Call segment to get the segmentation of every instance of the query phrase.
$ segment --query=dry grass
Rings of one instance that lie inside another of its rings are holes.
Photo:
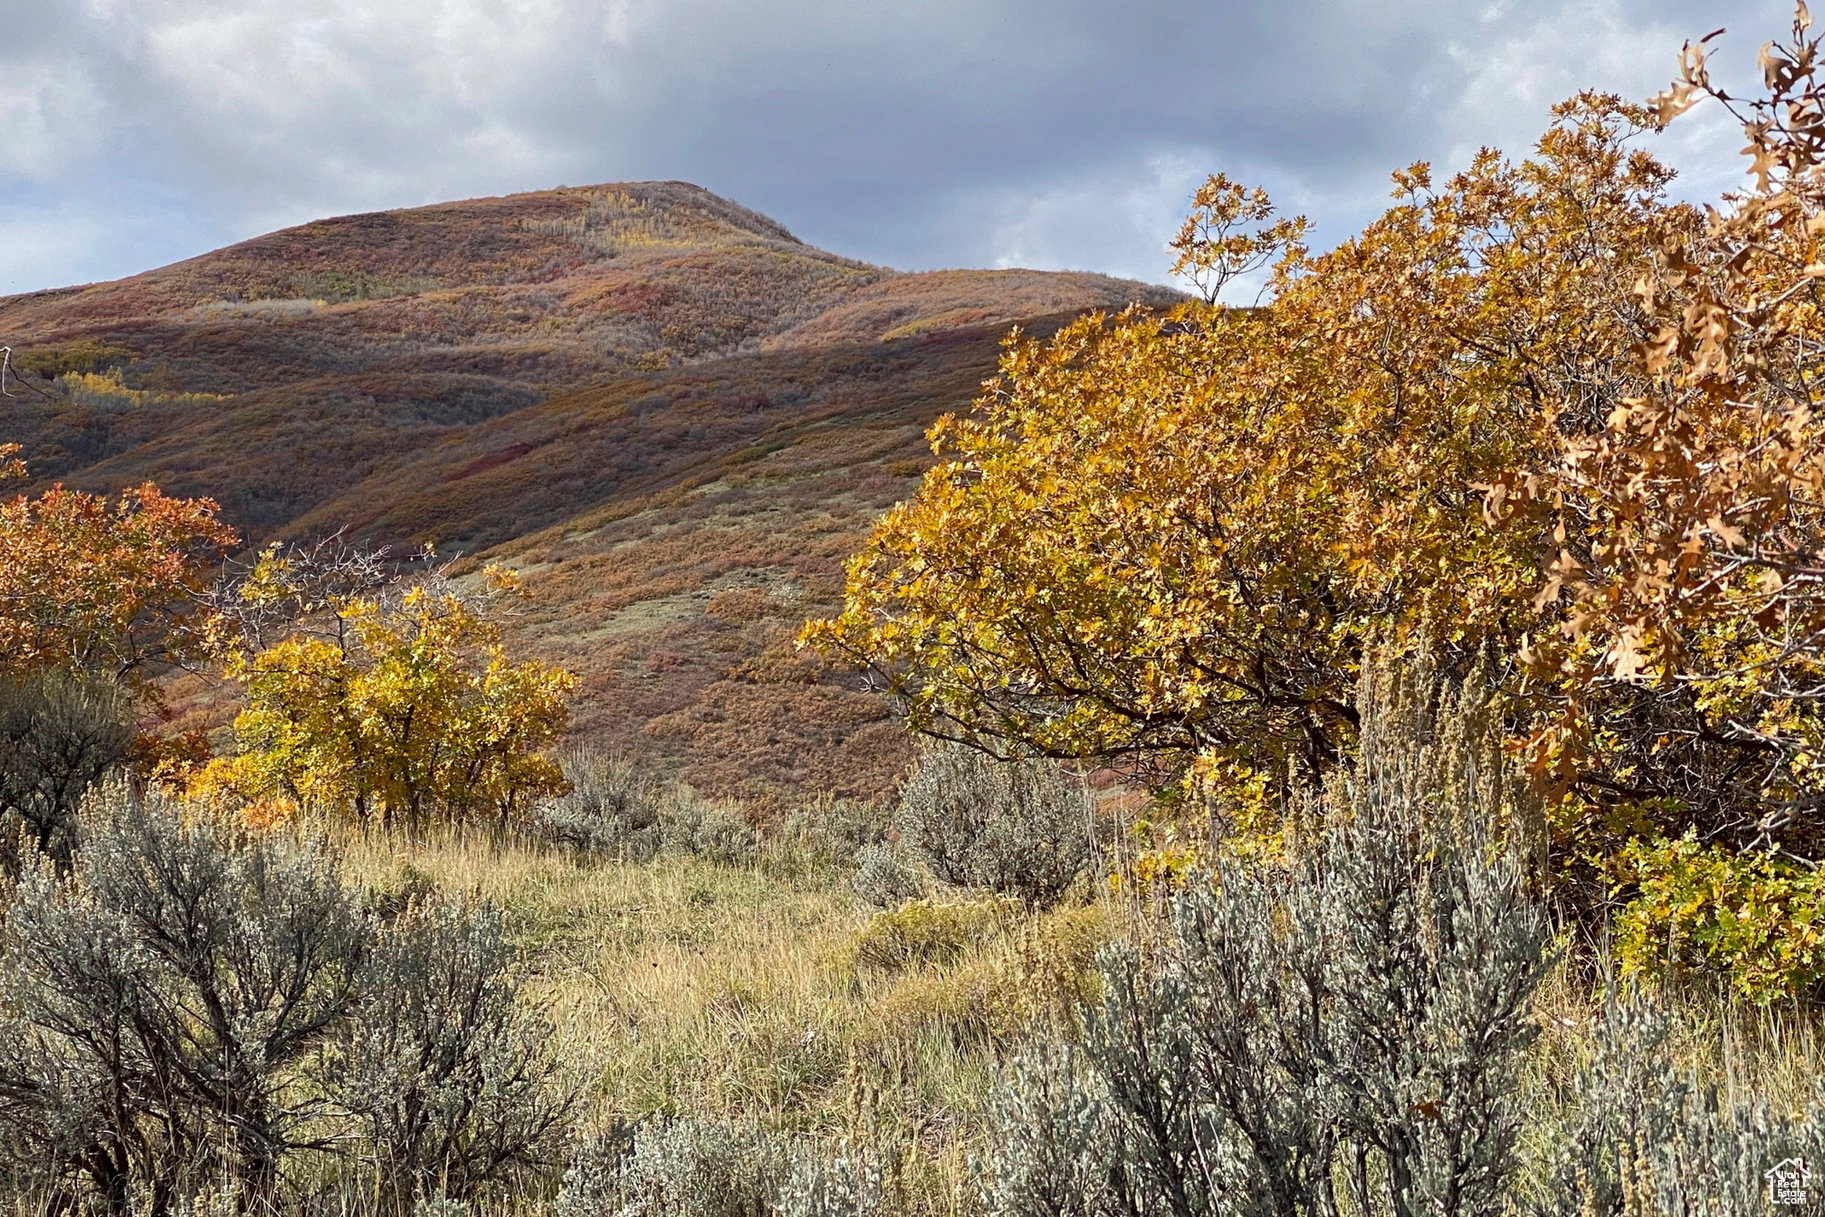
[[[1720,995],[1716,990],[1694,987],[1663,990],[1653,996],[1669,1016],[1666,1042],[1672,1061],[1701,1084],[1717,1087],[1720,1098],[1728,1107],[1764,1099],[1777,1109],[1798,1114],[1819,1100],[1825,1075],[1825,1046],[1818,1010],[1795,1002],[1755,1004]],[[1593,982],[1592,962],[1587,958],[1559,965],[1543,985],[1534,1005],[1542,1036],[1533,1057],[1530,1085],[1540,1104],[1551,1107],[1572,1094],[1578,1069],[1594,1052],[1596,1028],[1604,1016],[1605,991],[1625,992],[1631,986],[1611,980]]]
[[[527,837],[498,842],[484,833],[449,831],[414,843],[340,826],[307,825],[301,830],[331,835],[346,876],[382,892],[421,888],[483,896],[506,911],[534,999],[548,1006],[567,1063],[585,1089],[591,1123],[675,1114],[719,1117],[876,1149],[890,1166],[891,1211],[909,1217],[957,1217],[977,1211],[971,1161],[987,1150],[985,1109],[1007,1057],[1031,1036],[1071,1033],[1074,1011],[1096,996],[1096,949],[1118,933],[1153,940],[1160,929],[1158,898],[1117,898],[1099,884],[1093,898],[1038,916],[1002,900],[877,914],[857,901],[814,841],[771,838],[752,867],[736,868],[680,856],[645,865],[583,860]],[[1823,1057],[1816,1015],[1795,1009],[1754,1008],[1676,993],[1671,1039],[1676,1060],[1736,1102],[1753,1096],[1796,1111],[1816,1095]],[[1574,1103],[1578,1066],[1590,1056],[1600,1006],[1584,970],[1561,965],[1536,999],[1542,1037],[1531,1054],[1520,1102],[1532,1114],[1525,1132],[1537,1142],[1552,1125],[1549,1115]],[[554,1179],[541,1192],[490,1197],[478,1212],[543,1213]]]
[[[967,1212],[969,1157],[982,1149],[983,1107],[1003,1059],[1028,1036],[1059,1028],[1093,971],[1093,956],[1119,912],[1098,903],[1037,917],[988,907],[971,942],[945,960],[884,969],[857,962],[855,945],[874,915],[848,892],[845,877],[775,842],[753,869],[735,869],[690,858],[668,858],[654,864],[580,863],[562,851],[519,839],[499,846],[482,835],[451,834],[412,846],[378,836],[346,835],[342,847],[348,872],[363,883],[392,889],[419,875],[441,890],[479,893],[507,910],[537,997],[549,1004],[568,1058],[590,1088],[594,1120],[631,1119],[654,1113],[714,1115],[879,1146],[896,1165],[907,1213]]]
[[[985,1150],[985,1107],[1005,1060],[1029,1035],[1068,1032],[1078,1003],[1095,999],[1095,950],[1117,933],[1154,937],[1158,903],[1127,903],[1107,895],[1039,917],[1004,903],[876,915],[849,895],[844,876],[775,842],[752,869],[734,869],[684,857],[652,864],[584,863],[541,845],[458,835],[403,848],[380,838],[349,838],[345,847],[350,872],[382,887],[420,873],[441,889],[477,892],[508,909],[539,999],[549,1002],[570,1058],[590,1086],[595,1120],[632,1119],[654,1113],[710,1115],[879,1147],[895,1166],[900,1210],[912,1215],[974,1212],[969,1162]],[[1817,1016],[1797,1009],[1759,1008],[1675,993],[1670,1038],[1675,1061],[1735,1103],[1755,1096],[1797,1112],[1815,1098],[1824,1066]],[[1577,1070],[1594,1050],[1593,1030],[1602,1008],[1583,971],[1562,965],[1543,988],[1535,1007],[1543,1034],[1530,1056],[1522,1097],[1531,1138],[1552,1127],[1545,1116],[1575,1103]]]

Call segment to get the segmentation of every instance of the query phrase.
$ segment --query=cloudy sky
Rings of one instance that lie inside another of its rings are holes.
[[[1752,75],[1756,47],[1788,26],[1789,0],[592,0],[0,0],[0,293],[121,276],[320,216],[551,187],[647,178],[685,178],[771,215],[813,244],[896,267],[999,266],[1087,269],[1163,282],[1170,237],[1196,184],[1212,169],[1268,185],[1286,208],[1310,215],[1324,244],[1344,237],[1383,204],[1389,169],[1420,159],[1458,166],[1481,144],[1521,149],[1538,134],[1550,103],[1587,85],[1644,97],[1666,83],[1680,42],[1726,24],[1720,76]],[[1735,179],[1737,137],[1717,115],[1691,114],[1657,145],[1699,193]]]

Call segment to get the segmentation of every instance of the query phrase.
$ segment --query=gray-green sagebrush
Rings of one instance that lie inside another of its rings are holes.
[[[685,854],[732,866],[746,865],[755,859],[758,837],[736,808],[700,798],[684,786],[661,786],[624,759],[578,746],[561,757],[561,769],[570,789],[541,805],[535,820],[545,838],[572,848],[578,856],[629,862],[650,862],[664,854]]]
[[[114,681],[91,675],[53,670],[0,680],[0,870],[16,874],[32,852],[66,862],[74,845],[77,812],[87,789],[126,759],[132,737],[129,696]]]
[[[883,1171],[875,1154],[848,1146],[832,1148],[725,1120],[684,1117],[652,1120],[630,1128],[614,1128],[582,1139],[553,1209],[555,1217],[883,1217],[892,1211],[885,1202]]]
[[[925,749],[899,789],[900,805],[895,821],[903,847],[938,881],[954,888],[981,889],[1016,897],[1033,906],[1045,908],[1058,902],[1095,859],[1094,805],[1083,789],[1054,764],[1041,760],[999,760],[957,743],[939,743]],[[864,858],[864,897],[885,904],[913,885],[892,869],[884,856]]]
[[[573,1098],[557,1072],[544,1020],[518,999],[498,915],[484,905],[419,905],[386,916],[342,881],[324,851],[279,835],[256,836],[114,785],[91,795],[69,873],[41,864],[26,870],[6,906],[0,944],[0,1157],[18,1184],[47,1198],[162,1215],[207,1184],[270,1203],[283,1197],[292,1169],[311,1153],[369,1162],[389,1192],[461,1196],[554,1160]]]
[[[1521,1066],[1538,1032],[1531,998],[1554,957],[1547,913],[1531,892],[1527,859],[1539,836],[1538,809],[1508,774],[1487,698],[1441,688],[1423,667],[1405,677],[1386,665],[1364,677],[1362,753],[1314,807],[1300,859],[1283,868],[1225,862],[1172,898],[1166,942],[1151,951],[1122,946],[1104,955],[1104,1000],[1087,1014],[1080,1043],[1041,1043],[1015,1062],[996,1101],[992,1154],[982,1168],[981,1205],[992,1217],[1197,1217],[1219,1213],[1257,1217],[1651,1217],[1744,1217],[1769,1211],[1765,1172],[1790,1156],[1825,1167],[1822,1112],[1783,1114],[1758,1101],[1732,1106],[1675,1070],[1661,1044],[1662,1022],[1643,1005],[1616,1001],[1599,1030],[1599,1052],[1575,1077],[1569,1102],[1547,1111],[1525,1106]],[[1525,1121],[1551,1121],[1530,1153],[1516,1135]]]

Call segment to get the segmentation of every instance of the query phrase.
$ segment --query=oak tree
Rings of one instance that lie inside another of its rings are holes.
[[[209,585],[214,563],[238,541],[235,531],[221,520],[212,500],[172,498],[148,483],[111,497],[54,486],[38,495],[19,494],[0,502],[0,668],[18,674],[59,665],[143,685],[162,663],[196,653],[200,593]],[[0,480],[25,476],[17,445],[0,445]]]
[[[235,618],[245,628],[225,642],[226,672],[242,689],[248,704],[234,721],[239,753],[215,763],[204,777],[203,790],[230,791],[253,805],[308,805],[337,809],[415,833],[435,820],[464,820],[487,814],[503,825],[529,809],[529,801],[563,788],[562,775],[542,751],[562,736],[575,679],[569,672],[535,661],[513,662],[489,603],[518,587],[513,572],[491,567],[482,574],[483,591],[465,595],[439,576],[404,586],[372,586],[377,565],[352,551],[336,551],[328,566],[307,551],[274,548],[264,551],[230,596],[246,610]],[[288,603],[302,615],[278,629],[268,609]]]
[[[843,612],[807,627],[805,641],[864,664],[924,731],[992,749],[1121,762],[1270,814],[1347,761],[1358,740],[1350,695],[1370,645],[1431,649],[1449,673],[1480,668],[1502,686],[1513,749],[1551,806],[1558,873],[1581,908],[1622,900],[1660,927],[1636,940],[1680,938],[1764,972],[1807,933],[1825,852],[1825,439],[1813,388],[1825,364],[1825,82],[1808,12],[1799,5],[1789,39],[1763,48],[1761,95],[1732,98],[1709,79],[1710,40],[1686,47],[1675,86],[1643,106],[1592,93],[1562,104],[1532,157],[1516,162],[1487,150],[1442,183],[1423,164],[1395,173],[1396,204],[1359,234],[1323,255],[1306,251],[1302,221],[1276,220],[1266,196],[1216,177],[1173,245],[1205,298],[1168,312],[1088,317],[1043,343],[1017,333],[970,415],[942,419],[930,435],[941,458],[915,497],[888,513],[849,568]],[[1638,146],[1644,137],[1706,99],[1742,121],[1751,168],[1745,187],[1700,206],[1669,199],[1670,170]],[[1262,267],[1271,253],[1265,305],[1244,309],[1215,303],[1226,282]],[[1825,965],[1778,963],[1782,984]],[[1745,927],[1736,910],[1781,908]]]

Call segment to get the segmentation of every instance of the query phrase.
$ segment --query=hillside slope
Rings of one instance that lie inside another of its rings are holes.
[[[895,272],[808,247],[772,220],[683,182],[568,189],[314,222],[120,281],[0,299],[0,338],[37,392],[13,389],[0,439],[23,442],[34,477],[103,490],[150,479],[172,493],[212,495],[250,541],[351,530],[377,543],[435,542],[443,553],[505,556],[528,570],[531,607],[514,627],[528,646],[583,673],[578,725],[588,735],[677,771],[704,790],[777,806],[822,790],[869,796],[885,790],[908,748],[884,706],[840,674],[819,672],[789,649],[798,622],[834,604],[842,564],[875,514],[910,492],[930,458],[920,435],[937,415],[965,405],[993,368],[999,337],[1013,322],[1043,329],[1084,310],[1173,302],[1170,290],[1093,275],[1016,271]],[[195,709],[219,722],[221,706]]]

